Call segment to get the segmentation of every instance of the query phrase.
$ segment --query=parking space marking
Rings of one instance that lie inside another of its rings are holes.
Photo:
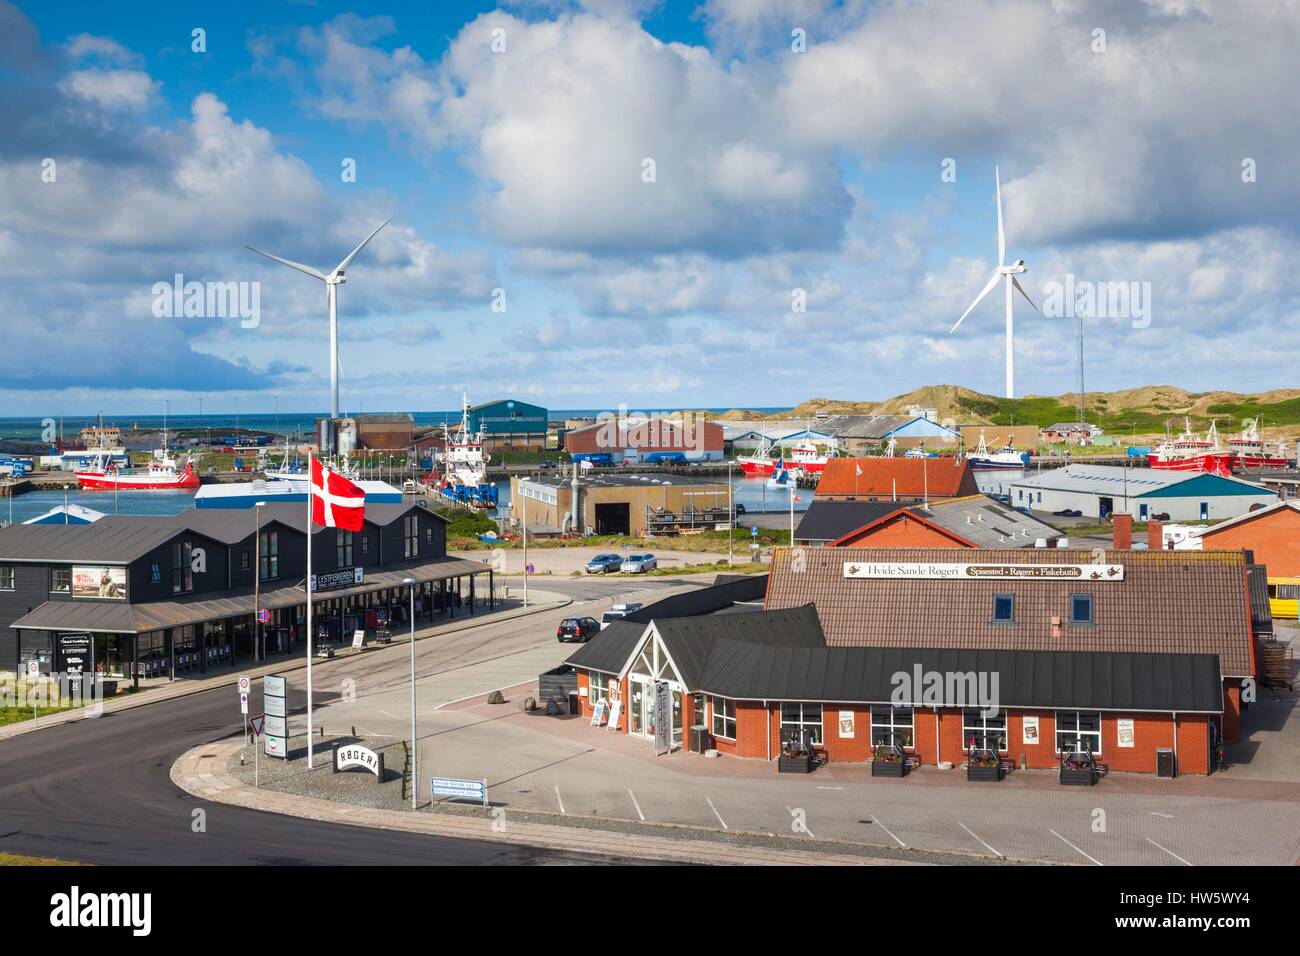
[[[1190,862],[1179,856],[1148,837],[1146,841],[1172,857],[1187,866],[1194,866]]]
[[[878,817],[873,817],[875,824],[881,828],[888,835],[903,848],[908,848],[906,844],[895,835],[882,823]]]
[[[557,784],[554,788],[561,814],[566,814],[566,812],[558,785]]]
[[[716,807],[708,796],[706,796],[706,800],[713,812],[724,829],[728,829],[728,826],[721,816]]]
[[[628,792],[631,798],[639,818],[643,822],[645,822],[645,817],[635,796],[630,788]]]
[[[959,825],[973,838],[985,847],[996,857],[1003,858],[1002,854],[981,838],[962,822],[958,821]]]
[[[1172,819],[1174,815],[1170,814],[1152,811],[1149,815]]]
[[[1103,866],[1103,864],[1069,841],[1054,830],[1050,829],[1047,831],[1052,834],[1089,860],[1094,864],[1098,866]]]

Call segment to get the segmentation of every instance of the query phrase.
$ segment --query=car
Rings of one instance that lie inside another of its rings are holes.
[[[1151,520],[1166,521],[1170,521],[1170,514],[1167,512],[1162,512],[1151,515]]]
[[[746,509],[744,503],[736,503],[734,507],[734,512],[736,516],[746,515]]]
[[[592,636],[602,630],[600,622],[591,617],[571,617],[563,620],[557,627],[556,637],[559,642],[577,642],[584,643]]]
[[[640,603],[626,603],[622,604],[616,604],[602,616],[601,623],[601,628],[603,629],[614,623],[620,621],[628,615],[641,609],[643,605]]]
[[[601,553],[592,557],[584,567],[587,574],[601,574],[619,571],[623,560],[622,555],[615,553]]]
[[[544,460],[539,463],[539,468],[545,470],[555,469],[555,462],[550,460]]]
[[[1082,510],[1065,508],[1051,513],[1055,516],[1070,517],[1082,517]]]
[[[653,570],[657,567],[657,562],[653,553],[629,554],[621,563],[620,570],[625,573],[644,573]]]

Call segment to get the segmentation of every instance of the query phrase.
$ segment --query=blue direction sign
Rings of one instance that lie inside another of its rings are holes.
[[[759,530],[757,526],[751,526],[751,537],[758,537],[758,530]]]
[[[446,796],[456,799],[467,799],[482,803],[486,808],[487,804],[486,789],[486,780],[472,780],[432,777],[431,782],[431,794],[435,796]]]

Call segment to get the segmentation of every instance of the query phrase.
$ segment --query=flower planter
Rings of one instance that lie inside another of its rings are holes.
[[[906,761],[872,760],[871,765],[871,777],[883,777],[902,778],[906,772]]]
[[[1004,772],[1002,766],[998,764],[988,766],[968,765],[967,770],[968,781],[997,782],[1003,780]]]
[[[811,756],[806,754],[798,756],[778,756],[778,773],[810,773],[813,768]]]
[[[1097,773],[1091,769],[1081,769],[1062,767],[1060,771],[1060,777],[1059,781],[1061,785],[1086,786],[1091,786],[1096,783]]]

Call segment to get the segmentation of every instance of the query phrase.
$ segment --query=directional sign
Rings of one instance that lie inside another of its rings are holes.
[[[758,530],[759,530],[757,526],[751,526],[751,537],[758,537]]]
[[[258,715],[249,718],[249,724],[255,737],[262,735],[265,722],[265,715]]]
[[[264,608],[257,611],[257,619],[261,624],[269,623],[270,619],[270,611]]]
[[[468,799],[477,801],[487,805],[486,788],[486,780],[471,780],[433,777],[431,781],[431,794],[447,796],[456,799]]]

